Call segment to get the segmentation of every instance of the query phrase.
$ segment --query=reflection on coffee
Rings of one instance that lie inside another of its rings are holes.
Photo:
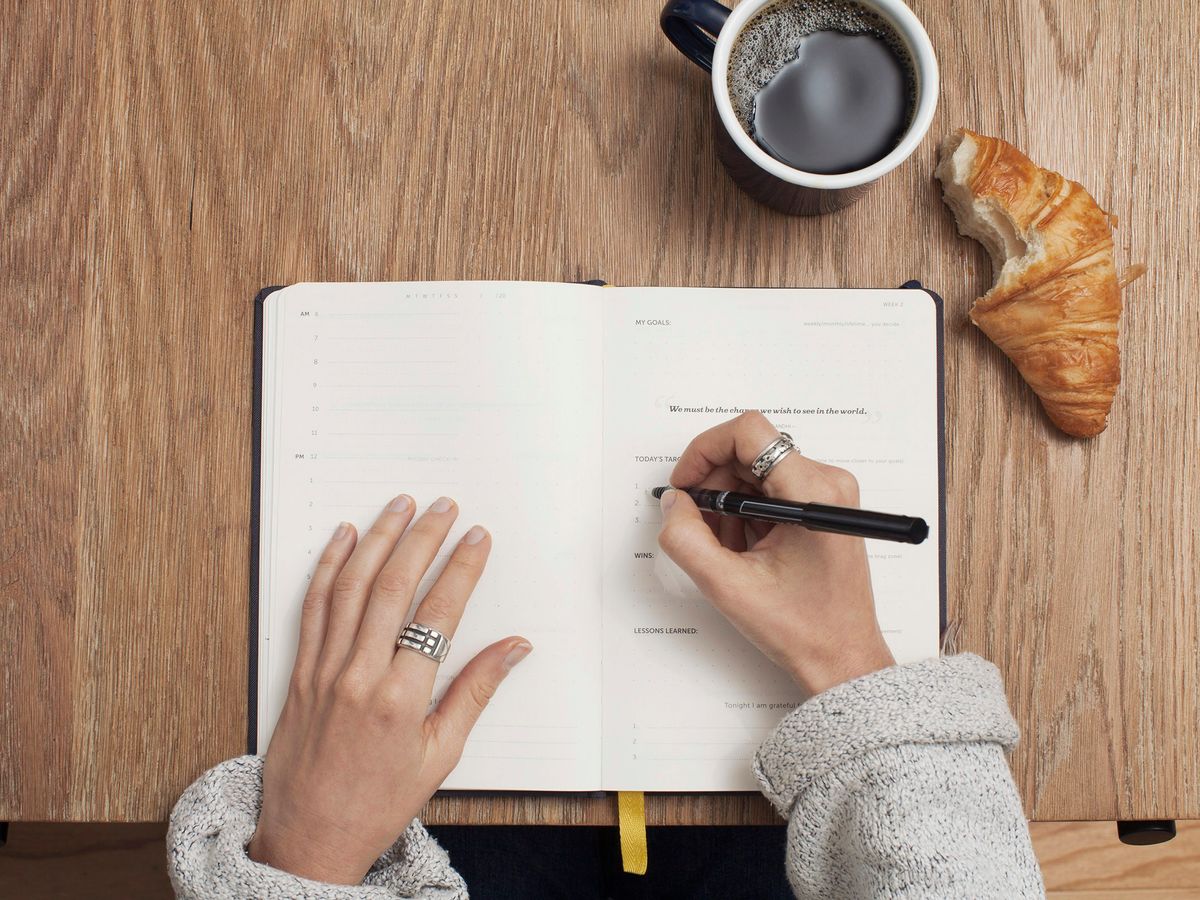
[[[915,106],[914,66],[901,38],[887,21],[858,3],[835,0],[784,0],[759,12],[744,28],[733,45],[728,72],[728,86],[733,108],[743,128],[764,150],[789,166],[806,172],[829,174],[857,171],[879,161],[895,148],[909,126]]]

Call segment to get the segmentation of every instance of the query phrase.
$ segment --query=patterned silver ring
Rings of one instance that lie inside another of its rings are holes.
[[[450,640],[444,635],[436,630],[415,622],[411,622],[403,628],[398,637],[396,643],[397,648],[403,647],[418,653],[440,664],[446,657],[450,648]]]
[[[787,454],[796,450],[793,440],[789,434],[781,432],[780,437],[771,442],[758,456],[751,465],[751,472],[757,479],[764,480],[771,471]]]

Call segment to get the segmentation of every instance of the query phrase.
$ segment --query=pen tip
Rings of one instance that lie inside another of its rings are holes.
[[[660,499],[663,495],[669,488],[665,486],[653,488],[649,493],[656,499]]]

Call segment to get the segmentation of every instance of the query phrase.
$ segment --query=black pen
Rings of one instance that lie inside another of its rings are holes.
[[[914,544],[921,544],[928,537],[929,529],[924,519],[845,507],[787,501],[729,491],[689,488],[684,490],[702,510],[758,521],[799,525],[810,530]],[[672,488],[665,486],[652,489],[651,494],[660,500],[664,493]]]

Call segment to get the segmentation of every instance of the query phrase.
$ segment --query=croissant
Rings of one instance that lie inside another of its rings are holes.
[[[1113,255],[1112,221],[1081,185],[1036,165],[1008,142],[959,129],[944,141],[935,175],[942,181],[945,200],[956,217],[960,233],[980,241],[991,254],[996,284],[971,307],[970,318],[1014,362],[1025,381],[1032,387],[1053,423],[1070,435],[1091,438],[1104,430],[1120,377],[1118,334],[1121,298]]]

